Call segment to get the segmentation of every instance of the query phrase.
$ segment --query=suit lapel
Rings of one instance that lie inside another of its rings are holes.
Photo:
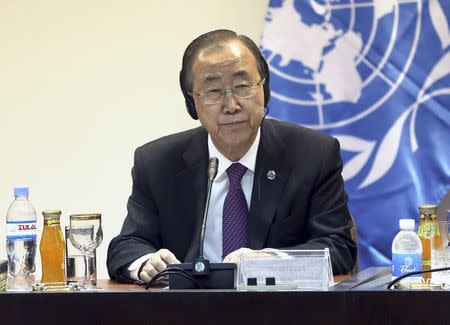
[[[265,120],[261,128],[261,137],[256,162],[249,219],[249,247],[253,249],[261,249],[263,248],[279,202],[283,194],[291,169],[285,157],[285,145],[271,120]],[[269,177],[275,174],[275,178]],[[270,171],[271,175],[267,175]]]
[[[180,204],[179,207],[184,207],[189,206],[193,208],[188,211],[178,211],[179,214],[184,216],[189,219],[187,223],[192,230],[193,235],[190,242],[188,243],[189,247],[184,260],[190,261],[198,256],[200,231],[202,218],[204,211],[204,206],[206,198],[207,182],[207,168],[208,160],[207,133],[202,127],[199,132],[194,136],[192,142],[183,155],[186,166],[180,173],[176,175],[176,179],[175,183],[182,189],[179,193],[184,193],[183,197],[178,199],[185,201],[184,204]],[[179,231],[186,231],[184,228]]]

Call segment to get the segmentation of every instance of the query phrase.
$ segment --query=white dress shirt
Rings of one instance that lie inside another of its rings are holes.
[[[205,233],[205,237],[204,256],[211,262],[221,262],[225,256],[222,256],[222,218],[224,201],[228,191],[229,185],[229,179],[226,170],[233,162],[222,155],[214,145],[209,135],[208,137],[208,146],[210,158],[215,157],[219,158],[218,172],[213,184],[210,201],[208,216]],[[238,162],[246,167],[247,170],[242,179],[241,184],[246,200],[248,209],[250,207],[257,152],[260,139],[260,133],[259,129],[255,140],[248,151]]]
[[[217,262],[221,262],[225,256],[222,256],[222,224],[223,206],[226,195],[228,191],[229,183],[228,176],[225,170],[233,163],[238,162],[248,168],[242,179],[241,184],[246,200],[248,208],[250,207],[257,152],[260,140],[260,130],[259,128],[255,140],[246,154],[238,161],[233,162],[222,155],[213,143],[210,136],[208,134],[208,143],[209,157],[217,157],[219,161],[218,168],[218,172],[213,184],[211,193],[209,210],[207,220],[205,234],[204,257],[212,263]],[[137,275],[140,267],[145,261],[149,259],[152,253],[143,256],[133,262],[129,267],[130,277],[138,282],[142,283]]]

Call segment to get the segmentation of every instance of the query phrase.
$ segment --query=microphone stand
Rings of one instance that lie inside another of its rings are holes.
[[[215,157],[211,157],[208,164],[208,182],[207,195],[201,229],[200,236],[199,256],[191,263],[171,264],[166,268],[169,272],[169,289],[175,289],[235,289],[236,264],[232,263],[210,263],[203,255],[206,225],[209,208],[212,186],[218,170],[218,159]]]

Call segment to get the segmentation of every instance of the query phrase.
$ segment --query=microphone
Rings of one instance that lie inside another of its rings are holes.
[[[199,254],[198,258],[194,260],[193,265],[193,275],[205,275],[209,273],[209,260],[205,259],[203,255],[206,225],[210,202],[211,191],[213,182],[217,174],[219,161],[217,157],[211,157],[209,160],[207,171],[208,176],[207,195],[201,229],[200,236]]]
[[[167,274],[169,274],[169,289],[233,289],[235,286],[236,264],[232,263],[211,263],[203,256],[205,236],[205,232],[210,202],[211,193],[213,182],[217,174],[219,161],[216,157],[211,157],[208,164],[207,174],[208,174],[207,196],[205,204],[205,208],[201,228],[199,244],[199,256],[191,263],[172,264],[167,267]]]
[[[210,198],[212,187],[213,182],[217,174],[218,170],[218,166],[219,162],[217,157],[211,157],[208,164],[208,180],[207,195],[204,214],[201,229],[200,237],[199,258],[203,258],[204,242],[205,238],[205,231],[208,213],[209,210]]]

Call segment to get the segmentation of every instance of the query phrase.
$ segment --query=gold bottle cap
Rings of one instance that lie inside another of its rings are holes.
[[[428,214],[436,213],[437,211],[437,207],[439,207],[435,204],[423,204],[419,206],[419,210],[421,213]]]
[[[45,219],[52,218],[60,218],[61,214],[61,211],[59,210],[45,210],[41,212]]]

